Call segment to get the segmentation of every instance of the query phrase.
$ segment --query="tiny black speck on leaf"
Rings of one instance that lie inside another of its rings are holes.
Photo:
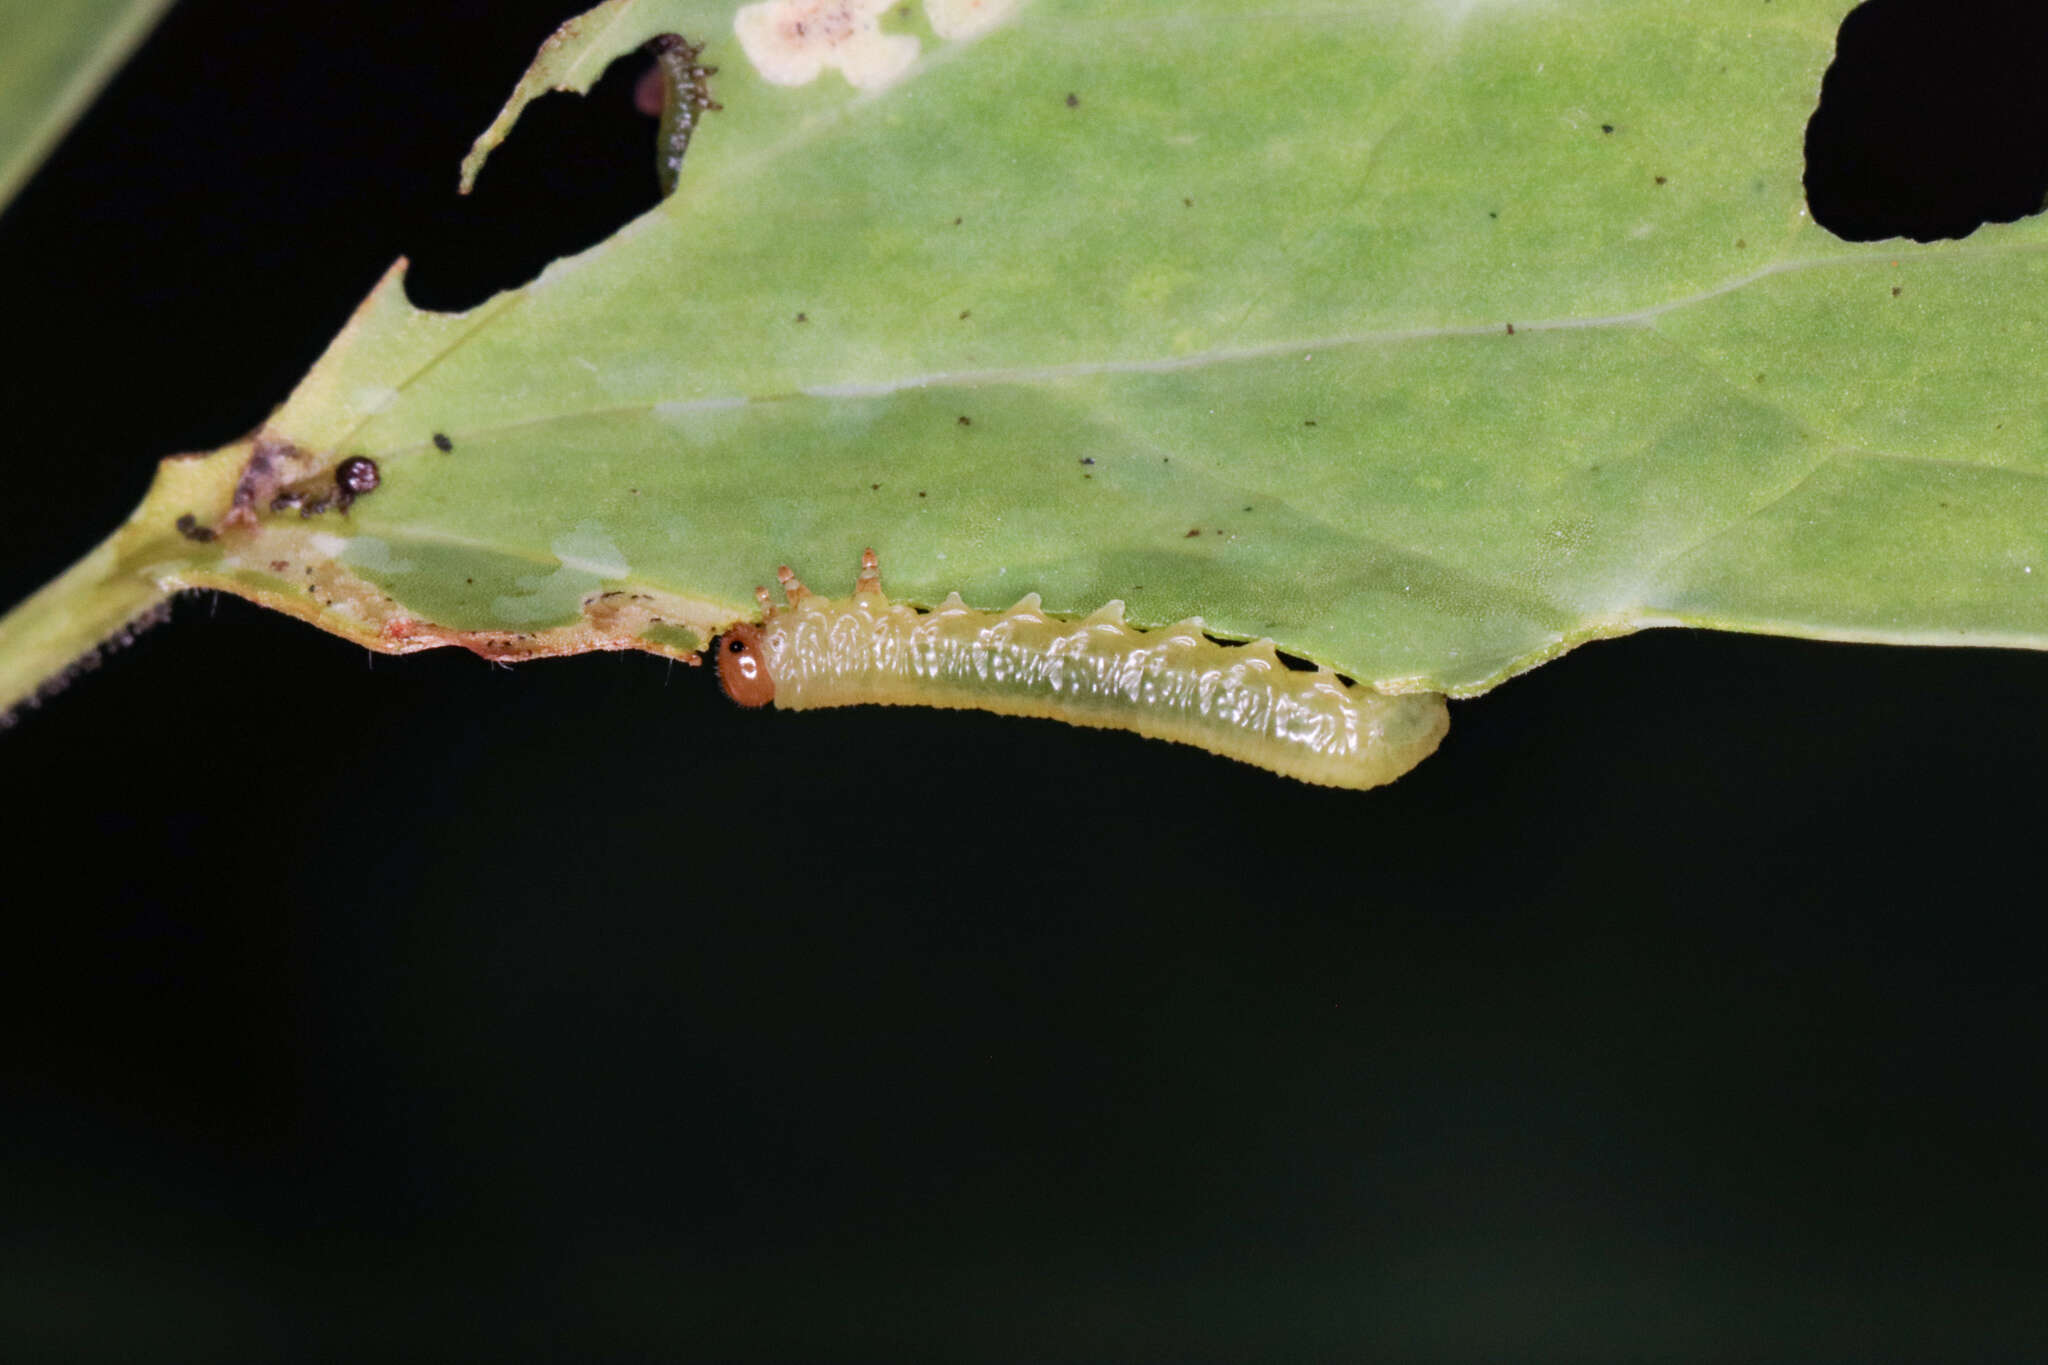
[[[1612,134],[1615,130],[1614,125],[1608,124],[1601,125],[1602,134]]]
[[[1508,322],[1506,325],[1506,335],[1511,336],[1515,335],[1515,328],[1513,322]]]
[[[795,316],[794,321],[798,323],[807,323],[808,319],[807,314],[803,312],[798,312]]]
[[[1184,538],[1193,538],[1198,537],[1201,533],[1201,527],[1192,528],[1186,533]]]
[[[958,314],[959,320],[967,320],[971,315],[971,310],[963,310]]]
[[[963,221],[962,217],[956,216],[953,222],[953,226],[960,226]]]
[[[882,485],[879,483],[870,483],[871,491],[879,490]]]
[[[1660,186],[1667,184],[1667,176],[1659,175],[1654,178],[1655,183]]]
[[[1897,297],[1901,295],[1901,287],[1897,286],[1893,286],[1891,289],[1891,293],[1893,297]]]
[[[924,490],[920,490],[917,495],[921,498],[928,496]]]
[[[453,441],[444,433],[435,433],[432,438],[433,445],[440,451],[444,453],[450,453],[453,449]]]
[[[971,425],[971,418],[964,414],[957,418],[958,425],[965,427]]]
[[[1304,427],[1316,427],[1318,424],[1315,419],[1305,419],[1303,423]]]
[[[1078,107],[1080,102],[1077,94],[1069,92],[1065,98],[1065,103],[1067,107],[1072,108]]]
[[[1092,466],[1097,462],[1091,457],[1082,457],[1079,462],[1085,466]]]

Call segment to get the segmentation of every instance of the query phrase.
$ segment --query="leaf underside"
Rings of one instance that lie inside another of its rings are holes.
[[[1081,614],[1119,598],[1139,624],[1200,615],[1218,636],[1257,638],[1382,687],[1476,694],[1585,640],[1665,623],[1880,642],[2048,644],[2041,332],[2048,273],[2039,219],[1936,244],[1841,242],[1807,217],[1801,145],[1846,0],[1684,8],[1648,1],[1404,0],[1344,5],[1027,2],[979,34],[942,37],[926,9],[890,11],[881,30],[917,39],[919,58],[890,85],[859,90],[833,69],[802,85],[767,82],[734,37],[734,7],[683,0],[611,0],[550,40],[468,169],[548,87],[588,88],[611,59],[667,32],[701,43],[720,111],[702,117],[672,197],[601,244],[461,316],[414,310],[394,269],[262,433],[213,455],[174,461],[95,571],[137,589],[227,588],[385,650],[458,642],[497,658],[635,646],[686,657],[754,608],[753,589],[784,561],[836,592],[872,544],[892,599],[999,607],[1035,590],[1050,611]],[[382,483],[346,511],[298,515],[349,455],[375,459]]]

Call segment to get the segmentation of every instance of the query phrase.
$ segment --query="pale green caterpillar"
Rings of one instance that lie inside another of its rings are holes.
[[[1328,669],[1291,670],[1268,639],[1233,647],[1208,639],[1198,618],[1150,631],[1125,624],[1122,602],[1113,602],[1079,621],[1047,616],[1033,593],[1002,614],[970,610],[955,593],[930,612],[891,602],[882,593],[876,556],[868,550],[852,597],[830,600],[811,594],[785,565],[777,572],[789,605],[778,610],[760,588],[763,622],[737,624],[714,644],[720,682],[736,703],[797,709],[866,704],[969,708],[1119,729],[1202,748],[1306,782],[1365,789],[1394,780],[1434,751],[1449,727],[1445,698],[1437,693],[1390,694],[1347,682]]]

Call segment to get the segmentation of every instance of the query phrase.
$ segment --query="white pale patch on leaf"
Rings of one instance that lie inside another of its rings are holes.
[[[855,89],[874,90],[888,86],[915,62],[921,46],[914,36],[882,33],[878,22],[892,0],[764,0],[742,7],[734,17],[734,31],[748,59],[763,78],[778,85],[803,85],[817,78],[826,67],[837,68]]]
[[[630,577],[631,565],[603,527],[586,519],[570,531],[554,538],[549,545],[559,564],[551,573],[528,575],[514,580],[523,592],[495,597],[492,607],[506,622],[528,626],[558,624],[580,615],[586,598],[606,584]]]
[[[627,559],[603,527],[590,519],[581,522],[571,531],[553,539],[549,548],[565,565],[611,579],[627,578],[632,571]]]
[[[966,39],[976,37],[1000,24],[1020,7],[1021,0],[926,0],[926,14],[933,30],[939,37],[947,39]]]
[[[354,567],[385,573],[409,573],[415,570],[413,563],[394,555],[388,542],[380,537],[358,535],[347,540],[339,557],[341,562]]]

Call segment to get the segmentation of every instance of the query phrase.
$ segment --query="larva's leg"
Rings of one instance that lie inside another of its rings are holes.
[[[776,609],[771,600],[769,592],[764,586],[757,586],[755,590],[755,597],[762,610],[764,620],[772,620],[776,614]]]
[[[879,595],[882,593],[877,555],[871,547],[863,550],[861,566],[855,589],[856,593],[871,593]]]
[[[796,606],[810,595],[809,590],[787,565],[778,566],[777,577],[786,598],[791,606]]]

